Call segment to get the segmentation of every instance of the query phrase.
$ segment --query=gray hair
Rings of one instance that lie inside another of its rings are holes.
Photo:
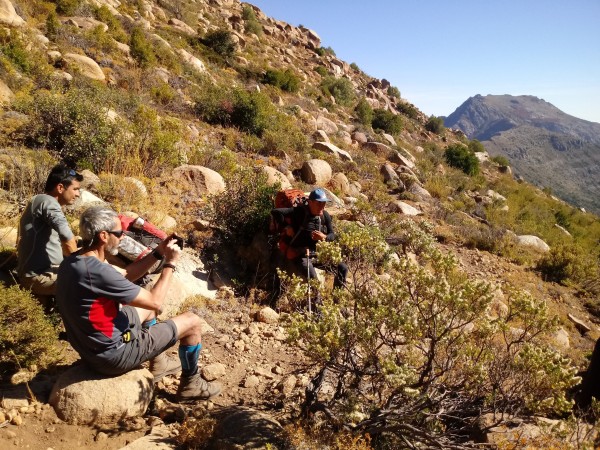
[[[80,235],[84,241],[91,244],[95,236],[102,231],[111,231],[115,226],[115,219],[119,219],[117,213],[111,209],[105,206],[92,206],[83,212],[80,219]]]

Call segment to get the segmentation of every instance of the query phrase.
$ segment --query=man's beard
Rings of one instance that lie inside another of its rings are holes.
[[[105,252],[106,252],[113,256],[116,256],[118,253],[119,248],[119,244],[118,244],[115,246],[111,246],[107,244],[107,245],[105,248]]]

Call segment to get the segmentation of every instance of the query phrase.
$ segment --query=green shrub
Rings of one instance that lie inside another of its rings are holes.
[[[328,54],[331,55],[335,56],[335,53],[331,47],[323,48],[325,47],[319,47],[314,50],[316,54],[320,56],[324,56]]]
[[[398,88],[394,86],[389,86],[387,90],[387,92],[388,96],[399,99],[401,96],[401,94]]]
[[[482,153],[486,151],[485,148],[481,142],[476,139],[474,139],[468,142],[468,148],[471,152],[475,153],[479,153],[478,152]]]
[[[369,103],[365,98],[361,98],[356,106],[354,110],[356,114],[358,121],[362,124],[366,126],[370,126],[373,120],[374,114],[373,109]]]
[[[323,93],[329,96],[333,96],[337,103],[343,106],[349,106],[354,101],[355,95],[354,87],[349,79],[343,78],[338,78],[327,76],[321,82],[320,86]]]
[[[21,368],[26,368],[35,364],[40,368],[44,368],[60,359],[59,349],[58,332],[48,320],[40,303],[32,297],[31,293],[16,286],[6,287],[0,283],[0,373],[13,372]]]
[[[566,396],[568,390],[577,383],[576,368],[566,359],[542,344],[542,337],[556,329],[558,319],[550,315],[546,305],[524,292],[508,290],[503,295],[508,311],[493,315],[490,310],[494,296],[491,286],[483,282],[470,280],[460,269],[454,255],[442,253],[433,246],[434,239],[422,240],[423,231],[413,227],[407,234],[422,242],[414,245],[422,249],[418,264],[404,257],[388,266],[384,258],[387,246],[376,230],[353,225],[341,230],[339,242],[319,244],[319,250],[334,263],[339,259],[344,247],[352,281],[344,290],[319,289],[323,301],[318,314],[293,313],[288,328],[290,343],[302,340],[308,365],[314,369],[315,375],[307,386],[302,413],[327,410],[322,426],[340,427],[349,426],[359,435],[367,432],[376,440],[385,437],[391,448],[461,448],[468,436],[463,434],[474,421],[488,413],[562,413],[570,411],[572,405]],[[307,292],[306,284],[294,283],[285,293],[291,304],[301,304]],[[324,386],[332,387],[329,395],[320,395]],[[378,275],[378,270],[384,267],[385,276]]]
[[[380,129],[387,133],[392,134],[397,134],[401,132],[403,125],[402,118],[398,115],[396,115],[390,111],[382,109],[375,109],[373,117],[372,124],[373,129]]]
[[[326,68],[323,66],[316,66],[314,69],[315,73],[316,72],[323,77],[324,77],[328,76],[328,72]]]
[[[253,9],[249,5],[244,5],[242,9],[242,17],[245,21],[244,28],[244,32],[247,34],[256,34],[257,36],[261,36],[263,32],[262,26],[259,22]]]
[[[155,63],[156,59],[151,43],[147,39],[144,31],[140,27],[136,27],[131,31],[130,40],[130,51],[131,55],[138,63],[142,67],[148,67]]]
[[[285,91],[294,93],[298,91],[300,84],[300,79],[291,69],[287,69],[283,71],[275,69],[268,69],[263,77],[262,82],[268,84],[275,86]]]
[[[46,27],[46,36],[50,39],[55,39],[58,34],[61,24],[55,11],[51,11],[47,16],[45,25]]]
[[[568,285],[577,284],[587,280],[598,276],[598,263],[589,253],[578,246],[573,244],[567,245],[561,245],[553,246],[547,254],[539,260],[536,267],[546,281],[552,281]]]
[[[269,127],[273,117],[277,113],[268,96],[259,92],[250,92],[240,89],[229,90],[207,83],[206,87],[200,91],[196,98],[195,110],[200,119],[212,124],[219,124],[223,126],[234,126],[245,132],[261,137],[264,131]]]
[[[359,72],[360,72],[360,68],[359,67],[356,63],[352,62],[350,65],[350,66],[354,71]]]
[[[97,20],[101,21],[107,25],[109,32],[114,38],[116,40],[123,43],[127,42],[128,37],[121,23],[110,11],[106,5],[102,5],[101,7],[95,9],[94,13]]]
[[[72,88],[64,94],[58,92],[41,90],[37,91],[34,96],[16,105],[17,109],[31,117],[24,131],[24,142],[30,147],[37,148],[41,147],[56,151],[60,158],[84,168],[91,168],[96,171],[100,171],[103,167],[107,154],[113,146],[118,133],[118,126],[108,119],[106,111],[107,104],[101,88],[93,88],[90,84],[88,87]]]
[[[232,33],[226,30],[216,30],[208,34],[202,39],[202,43],[211,49],[216,53],[221,56],[225,58],[233,56],[235,54],[236,46],[232,36]]]
[[[56,10],[59,14],[64,15],[73,15],[76,11],[82,4],[84,0],[50,0],[56,4]]]
[[[414,105],[407,103],[401,102],[396,105],[396,107],[399,112],[413,119],[417,119],[419,114],[417,109]]]
[[[492,156],[491,160],[501,166],[506,167],[510,165],[509,159],[505,157],[500,155],[498,155],[493,157]]]
[[[445,130],[444,123],[443,119],[439,117],[431,116],[428,120],[425,125],[426,130],[438,134],[442,134]]]
[[[476,156],[461,144],[456,144],[451,146],[450,146],[445,150],[444,155],[447,163],[451,166],[459,169],[468,175],[476,175],[479,171],[479,161]]]
[[[277,186],[268,186],[267,177],[263,172],[245,168],[241,168],[226,180],[227,190],[214,197],[212,203],[214,210],[214,220],[219,226],[227,243],[232,245],[249,243],[257,232],[265,228],[273,205],[273,199],[278,189]]]
[[[7,58],[13,65],[18,67],[23,72],[26,74],[33,74],[40,65],[44,64],[40,61],[44,61],[37,51],[37,50],[29,47],[27,42],[17,35],[17,33],[11,33],[6,29],[4,30],[0,30],[0,63],[3,56]]]

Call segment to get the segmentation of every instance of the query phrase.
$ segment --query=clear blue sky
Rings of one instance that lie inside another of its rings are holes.
[[[268,16],[297,26],[301,24],[316,31],[325,47],[332,47],[338,57],[350,63],[354,62],[366,73],[377,78],[386,78],[401,91],[402,96],[428,115],[447,116],[471,96],[492,94],[533,95],[545,100],[567,113],[576,117],[600,123],[600,0],[428,0],[250,0]]]

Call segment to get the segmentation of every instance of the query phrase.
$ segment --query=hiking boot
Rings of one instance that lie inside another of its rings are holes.
[[[158,383],[164,376],[177,373],[181,371],[181,363],[179,359],[169,358],[165,352],[163,352],[156,356],[156,357],[149,361],[149,369],[154,377],[154,384]]]
[[[180,384],[177,393],[177,400],[192,400],[194,399],[207,400],[216,396],[221,392],[221,384],[213,382],[208,382],[201,378],[200,372],[189,377],[181,377]]]

